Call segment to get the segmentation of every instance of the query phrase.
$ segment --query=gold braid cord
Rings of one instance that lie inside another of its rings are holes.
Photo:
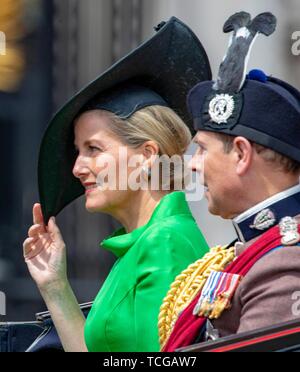
[[[192,302],[202,289],[212,270],[217,271],[223,271],[229,263],[233,261],[235,257],[235,248],[226,249],[225,247],[218,246],[218,247],[213,248],[201,259],[192,264],[176,278],[163,302],[160,310],[158,327],[159,327],[160,346],[163,348],[167,341],[181,312]]]

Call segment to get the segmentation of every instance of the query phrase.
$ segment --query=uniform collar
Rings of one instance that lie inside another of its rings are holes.
[[[228,247],[234,247],[235,249],[235,256],[237,257],[240,255],[260,238],[258,236],[253,239],[245,243],[243,243],[239,241],[235,241]],[[295,217],[295,218],[299,225],[300,223],[300,214],[296,216]]]
[[[300,184],[287,190],[277,194],[274,196],[251,208],[234,219],[233,224],[240,240],[244,243],[256,238],[272,227],[278,224],[282,218],[289,216],[294,217],[300,213]]]
[[[126,229],[122,228],[118,230],[112,235],[101,243],[101,247],[112,252],[118,257],[122,257],[134,244],[144,232],[147,229],[152,225],[169,217],[179,215],[191,215],[189,207],[186,201],[185,194],[182,192],[173,192],[163,197],[158,205],[155,209],[149,221],[146,225],[138,228],[130,233],[126,233]]]

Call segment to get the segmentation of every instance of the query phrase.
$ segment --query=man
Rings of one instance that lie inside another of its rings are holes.
[[[269,36],[276,28],[276,18],[269,13],[260,14],[252,22],[249,14],[242,12],[231,17],[224,26],[224,32],[235,31],[227,54],[223,60],[216,82],[203,82],[193,88],[188,97],[188,104],[197,132],[195,139],[198,149],[190,164],[193,170],[202,173],[210,212],[226,219],[232,219],[238,236],[238,241],[225,248],[219,247],[214,249],[203,259],[192,265],[177,278],[162,306],[159,321],[162,350],[171,351],[191,344],[274,325],[298,318],[293,309],[293,294],[300,290],[300,148],[300,92],[283,81],[267,76],[261,71],[253,70],[245,80],[244,72],[249,51],[258,32]]]

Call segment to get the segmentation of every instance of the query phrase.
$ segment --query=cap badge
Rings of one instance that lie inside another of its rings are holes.
[[[263,231],[273,226],[276,222],[276,218],[273,212],[269,209],[265,209],[256,215],[256,216],[254,220],[253,225],[250,226],[250,228],[255,229],[262,231]]]
[[[282,235],[282,239],[281,241],[284,246],[292,246],[299,243],[300,241],[300,235],[298,231],[298,225],[297,220],[291,217],[286,217],[281,220],[281,221],[279,225],[280,231],[281,237]]]
[[[219,124],[223,123],[227,123],[228,119],[233,115],[235,107],[235,102],[233,96],[232,96],[228,94],[218,94],[210,101],[209,106],[209,114],[213,122]]]

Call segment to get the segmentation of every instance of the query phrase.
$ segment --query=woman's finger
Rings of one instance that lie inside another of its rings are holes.
[[[55,241],[59,241],[63,243],[63,238],[62,238],[60,230],[56,223],[55,218],[53,217],[51,217],[49,221],[47,229],[49,234],[50,234],[51,238]]]
[[[26,261],[30,260],[34,258],[40,254],[44,249],[45,251],[45,246],[41,241],[40,239],[37,240],[27,246],[24,251],[24,257]]]
[[[39,203],[35,203],[33,207],[33,221],[34,225],[38,224],[43,226],[45,231],[46,231],[45,227],[44,220],[41,208],[41,205]]]
[[[37,235],[45,232],[43,226],[39,224],[38,224],[31,226],[28,231],[28,236],[31,237],[35,237]]]
[[[28,238],[24,241],[23,246],[23,253],[24,257],[32,250],[35,243],[37,242],[38,238],[35,238],[31,237],[29,238]]]
[[[43,251],[43,247],[41,246],[36,246],[34,250],[33,248],[30,252],[28,252],[24,258],[25,258],[25,261],[27,261],[31,260],[36,257]]]

